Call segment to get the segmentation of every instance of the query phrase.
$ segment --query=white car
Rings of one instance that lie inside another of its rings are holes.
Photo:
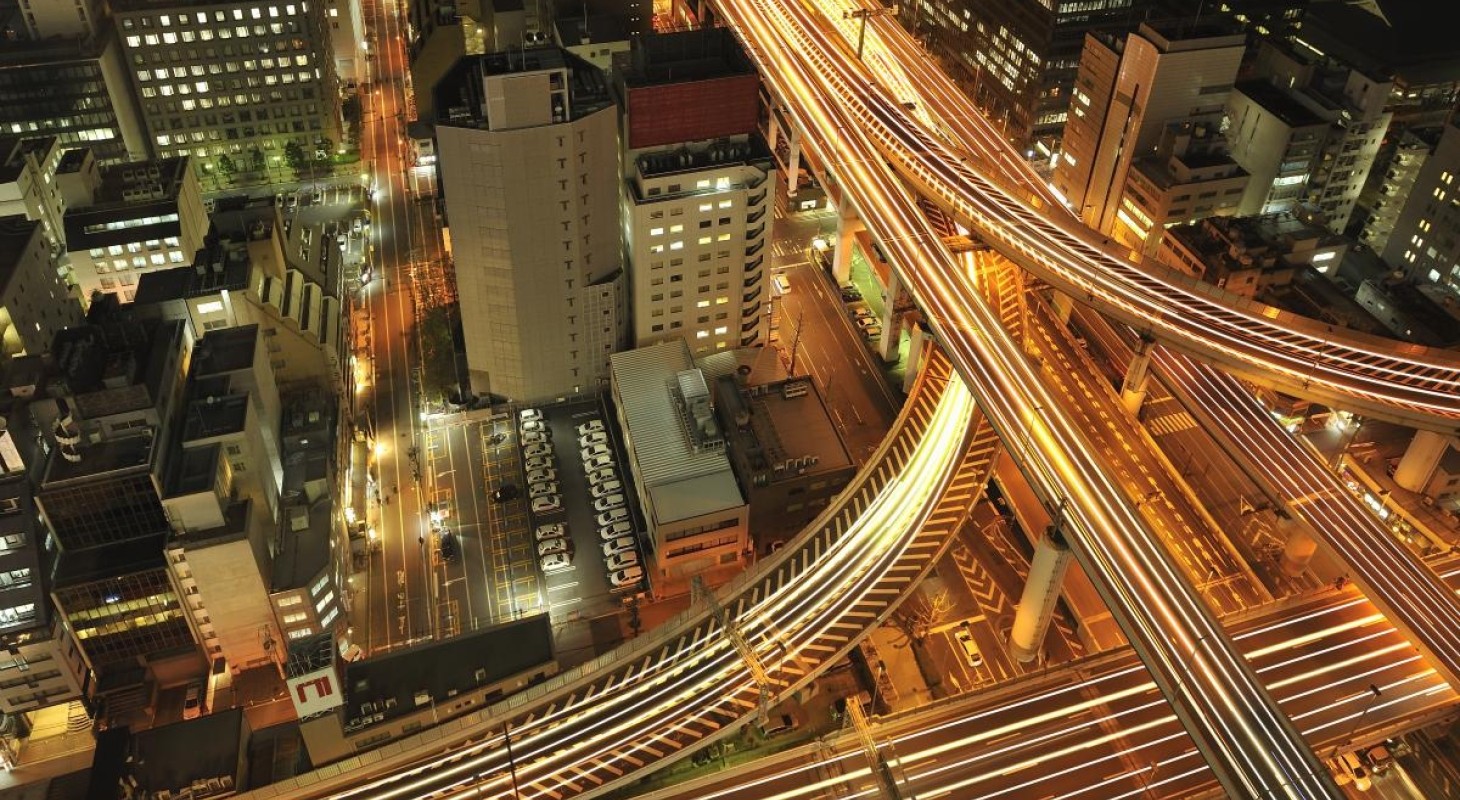
[[[544,573],[551,573],[561,571],[567,569],[571,566],[570,558],[566,552],[560,552],[545,556],[540,558],[540,565]]]
[[[552,452],[551,445],[544,443],[538,443],[534,444],[529,444],[524,447],[524,455],[529,458],[538,457],[548,457]]]
[[[600,528],[600,534],[604,541],[611,541],[618,538],[632,535],[632,526],[626,521],[615,522]]]
[[[566,539],[560,538],[556,538],[540,541],[537,546],[537,551],[540,556],[544,556],[560,552],[564,553],[569,552],[570,548],[569,544]]]
[[[527,473],[527,479],[530,484],[542,483],[556,480],[557,475],[555,470],[550,468],[536,469]]]
[[[638,557],[636,552],[622,552],[611,555],[606,558],[606,563],[610,571],[624,570],[638,565]]]
[[[600,528],[606,528],[616,523],[628,521],[628,513],[627,509],[620,507],[599,513],[596,517],[596,521]]]
[[[550,523],[539,526],[535,532],[535,536],[538,541],[544,541],[549,539],[566,537],[567,533],[567,526],[563,523]]]
[[[551,442],[551,436],[545,431],[528,431],[521,434],[521,439],[524,444],[547,444]]]
[[[523,433],[534,432],[546,432],[547,428],[544,421],[540,419],[535,419],[522,422],[520,428]]]
[[[529,488],[529,496],[534,498],[555,495],[559,493],[559,487],[557,483],[553,482],[531,484]]]
[[[611,456],[611,450],[606,445],[600,444],[586,446],[580,450],[581,457],[585,462],[596,457],[607,457]]]
[[[592,485],[590,491],[593,497],[598,498],[621,491],[622,485],[618,480],[610,480],[598,484]]]
[[[542,514],[555,512],[561,510],[562,506],[560,497],[556,495],[548,495],[531,498],[531,508],[532,512]]]
[[[617,553],[634,552],[636,547],[634,538],[626,536],[617,538],[611,541],[603,543],[602,547],[605,557],[611,556]]]
[[[525,463],[525,469],[532,471],[550,469],[554,469],[555,465],[551,457],[547,456],[539,456],[528,458]]]
[[[533,420],[538,420],[542,419],[542,414],[539,409],[531,408],[526,408],[519,411],[519,418],[524,421]]]
[[[617,473],[611,468],[601,468],[587,473],[587,477],[590,484],[596,485],[608,481],[613,481],[617,480]]]
[[[960,628],[955,631],[955,638],[958,642],[964,654],[966,663],[970,667],[977,668],[983,664],[984,659],[978,646],[974,640],[971,631],[966,628]]]
[[[580,435],[579,440],[581,446],[586,447],[590,447],[594,445],[602,445],[607,446],[608,440],[606,433],[602,432],[592,432]]]
[[[627,591],[638,587],[642,580],[643,576],[642,568],[638,566],[633,566],[625,569],[614,571],[609,574],[609,580],[613,587],[613,591]]]
[[[607,455],[593,457],[585,460],[584,463],[585,469],[589,471],[600,471],[614,466],[614,462],[611,456]]]
[[[623,506],[625,502],[623,494],[613,494],[608,496],[599,498],[594,501],[594,508],[598,511],[606,511]]]
[[[600,420],[594,419],[577,426],[577,432],[580,436],[584,436],[590,433],[605,431],[604,423]]]

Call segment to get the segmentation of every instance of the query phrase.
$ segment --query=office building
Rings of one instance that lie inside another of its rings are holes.
[[[64,237],[62,219],[67,204],[56,178],[63,156],[59,142],[53,135],[24,139],[0,137],[0,217],[19,214],[40,222],[48,244],[58,256],[63,252]]]
[[[1280,213],[1301,206],[1322,217],[1333,232],[1344,232],[1392,117],[1385,107],[1393,84],[1325,59],[1306,48],[1263,41],[1253,66],[1260,78],[1239,82],[1229,96],[1227,135],[1234,160],[1252,175],[1239,210],[1242,215]]]
[[[1105,32],[1116,34],[1130,30],[1158,4],[1153,0],[1004,0],[995,3],[976,0],[915,0],[900,17],[915,35],[926,36],[931,50],[1008,140],[1044,159],[1056,152],[1066,117],[1085,34]]]
[[[291,176],[285,153],[286,143],[296,142],[308,157],[327,156],[340,141],[339,97],[324,3],[254,0],[219,3],[198,1],[118,0],[111,5],[135,94],[139,101],[151,156],[161,158],[192,156],[192,168],[205,175],[217,176],[220,157],[226,155],[237,172],[268,172],[275,180]]]
[[[1289,285],[1298,269],[1311,268],[1322,274],[1333,274],[1348,252],[1349,239],[1287,213],[1254,217],[1212,217],[1196,223],[1174,227],[1168,230],[1155,254],[1158,261],[1234,294],[1251,297]]]
[[[146,157],[149,152],[140,113],[130,87],[129,73],[113,23],[105,14],[105,5],[97,0],[72,3],[50,2],[46,0],[22,0],[12,19],[3,19],[6,10],[0,6],[0,21],[9,36],[0,49],[0,136],[55,136],[63,147],[94,147],[98,158],[109,163]]]
[[[81,306],[60,276],[51,247],[43,235],[41,223],[20,216],[0,217],[0,356],[7,358],[18,355],[45,353],[55,335],[68,327],[81,324]]]
[[[1154,152],[1132,161],[1108,232],[1118,241],[1146,254],[1154,253],[1168,227],[1215,216],[1236,214],[1250,177],[1228,154],[1225,139],[1215,132],[1217,123],[1210,121],[1195,123],[1188,121],[1168,126]]]
[[[645,570],[658,593],[697,574],[738,567],[750,549],[749,508],[728,455],[708,383],[721,374],[733,373],[737,363],[731,353],[716,353],[697,365],[685,340],[677,339],[613,355],[611,392],[629,453],[628,464],[647,529],[643,542],[649,562]]]
[[[1190,122],[1216,129],[1245,50],[1245,36],[1226,27],[1142,24],[1137,31],[1123,37],[1086,36],[1078,76],[1072,93],[1062,150],[1055,166],[1052,182],[1089,226],[1106,233],[1114,230],[1133,162],[1154,155],[1169,125]],[[1148,232],[1155,220],[1129,222]],[[1147,185],[1165,182],[1163,175]],[[1159,171],[1148,163],[1148,174]],[[1190,174],[1175,179],[1190,181]]]
[[[464,57],[517,49],[547,41],[547,21],[551,19],[551,4],[541,0],[422,0],[409,4],[410,25],[407,30],[412,37],[407,44],[418,119],[425,120],[434,119],[436,114],[434,89]]]
[[[366,30],[359,0],[324,0],[325,20],[329,33],[330,51],[334,61],[336,75],[342,89],[352,91],[367,80],[368,69],[367,65]]]
[[[775,169],[771,155],[756,131],[759,112],[759,79],[727,29],[714,28],[642,38],[636,42],[629,62],[616,74],[624,106],[624,225],[631,268],[635,347],[678,338],[686,339],[695,355],[766,343],[770,287],[768,250]]]
[[[87,197],[71,204],[64,216],[65,239],[72,280],[88,306],[97,294],[116,293],[123,302],[133,301],[139,274],[192,262],[195,253],[202,245],[209,224],[198,177],[189,166],[190,156],[116,165],[100,169]],[[62,164],[63,171],[71,164]]]
[[[1405,197],[1394,197],[1393,202],[1400,207],[1391,232],[1380,253],[1385,262],[1404,273],[1411,280],[1444,285],[1460,294],[1460,179],[1460,128],[1446,124],[1431,154],[1426,156],[1416,170]]]
[[[606,79],[599,70],[555,47],[464,58],[437,90],[437,136],[445,206],[453,245],[471,391],[531,402],[598,390],[609,375],[609,358],[623,343],[627,321],[620,213],[618,119]]]

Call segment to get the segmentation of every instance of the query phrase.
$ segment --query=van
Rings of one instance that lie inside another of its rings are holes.
[[[783,274],[776,274],[773,279],[774,287],[778,296],[784,295],[790,293],[790,286],[788,278]]]
[[[1368,791],[1372,785],[1368,770],[1354,752],[1346,752],[1339,760],[1341,769],[1341,773],[1337,782],[1341,784],[1351,782],[1355,791]],[[1349,780],[1344,780],[1345,776]]]

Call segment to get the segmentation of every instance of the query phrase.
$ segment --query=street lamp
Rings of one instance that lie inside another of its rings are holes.
[[[1328,758],[1334,759],[1342,747],[1351,744],[1358,728],[1367,714],[1381,696],[1382,692],[1379,686],[1371,683],[1367,688],[1370,696],[1365,706],[1351,727],[1346,738],[1335,744],[1333,751]]]
[[[889,15],[897,15],[899,6],[895,6],[873,9],[857,9],[844,12],[844,19],[856,18],[861,20],[857,43],[857,57],[859,61],[863,60],[863,50],[866,27],[868,18]]]

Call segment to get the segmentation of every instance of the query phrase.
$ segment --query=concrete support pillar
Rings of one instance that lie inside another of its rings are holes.
[[[907,363],[902,384],[903,391],[910,393],[917,377],[922,367],[926,348],[932,347],[931,335],[921,323],[910,326],[909,336],[910,340]]]
[[[905,303],[902,297],[905,293],[898,269],[894,266],[890,271],[888,284],[881,321],[883,332],[878,344],[877,351],[882,360],[889,363],[897,359],[901,336],[901,319],[896,309]]]
[[[1052,306],[1058,319],[1063,323],[1068,323],[1073,311],[1075,305],[1073,299],[1063,292],[1055,290],[1052,294]]]
[[[852,251],[856,234],[866,228],[853,209],[844,204],[839,210],[835,250],[833,254],[833,277],[840,284],[844,284],[850,279]]]
[[[1306,522],[1289,513],[1277,512],[1277,529],[1285,538],[1284,550],[1281,559],[1281,570],[1290,577],[1296,577],[1304,572],[1316,551],[1318,542],[1314,533]]]
[[[797,131],[791,128],[788,150],[787,173],[787,198],[796,198],[799,186],[800,158],[801,138]]]
[[[1010,638],[1010,654],[1019,662],[1029,662],[1039,653],[1060,594],[1062,582],[1073,555],[1057,531],[1051,528],[1036,545],[1027,580],[1016,611]]]
[[[1424,492],[1441,460],[1454,443],[1453,437],[1425,430],[1418,430],[1415,434],[1396,468],[1393,478],[1398,485],[1410,491]]]
[[[1137,351],[1133,356],[1126,370],[1121,389],[1121,398],[1123,406],[1133,415],[1138,415],[1147,392],[1147,384],[1149,377],[1150,355],[1151,342],[1143,338]]]

